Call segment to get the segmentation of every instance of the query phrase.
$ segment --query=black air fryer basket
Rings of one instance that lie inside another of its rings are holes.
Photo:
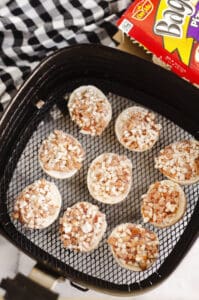
[[[6,237],[27,254],[57,273],[76,282],[111,293],[124,293],[129,294],[136,291],[141,291],[158,283],[172,272],[184,255],[198,233],[199,201],[199,185],[195,184],[183,187],[187,197],[187,207],[185,215],[177,224],[165,229],[158,229],[149,224],[143,225],[157,233],[160,241],[160,252],[156,263],[148,270],[141,272],[133,272],[122,268],[115,262],[107,245],[106,240],[112,229],[117,225],[124,222],[141,223],[140,206],[141,195],[145,193],[151,183],[164,178],[159,171],[154,168],[154,159],[161,148],[173,142],[186,138],[199,138],[199,91],[170,72],[166,71],[159,67],[131,55],[102,46],[90,45],[80,45],[60,50],[43,61],[23,85],[14,98],[1,119],[0,126],[0,220],[2,231]],[[28,230],[12,219],[13,204],[16,196],[25,186],[42,177],[46,178],[56,183],[63,197],[63,203],[61,213],[68,207],[79,201],[88,201],[98,205],[107,217],[108,227],[104,238],[96,250],[88,254],[77,253],[64,249],[59,238],[59,220],[45,230]],[[104,152],[114,152],[127,155],[133,162],[133,186],[127,199],[120,203],[112,206],[98,203],[89,195],[86,185],[86,175],[89,165],[94,158]],[[44,138],[54,129],[61,129],[73,135],[79,139],[86,150],[87,156],[83,167],[75,176],[67,180],[58,180],[50,178],[42,171],[39,165],[37,156],[39,147]],[[67,101],[63,98],[80,85],[93,84],[105,93],[112,104],[113,112],[113,117],[109,126],[100,137],[93,137],[82,135],[77,127],[70,119],[67,108]],[[163,128],[158,142],[152,149],[143,153],[134,153],[127,150],[117,142],[114,132],[114,125],[116,117],[125,108],[135,104],[141,105],[156,112],[157,118]]]

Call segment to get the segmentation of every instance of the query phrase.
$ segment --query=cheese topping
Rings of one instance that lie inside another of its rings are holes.
[[[140,225],[130,224],[132,223],[125,223],[127,224],[122,224],[116,227],[111,234],[108,239],[108,244],[110,245],[113,252],[117,259],[123,266],[130,267],[135,267],[140,269],[145,270],[150,267],[153,262],[155,261],[158,255],[158,248],[159,242],[157,237],[155,233],[144,228]]]
[[[172,144],[167,146],[162,150],[160,152],[159,156],[155,160],[155,168],[157,168],[165,175],[177,181],[184,181],[193,179],[199,177],[199,142],[192,140],[184,140]]]
[[[53,218],[53,216],[57,216],[60,210],[61,202],[60,196],[56,187],[54,183],[49,182],[44,179],[40,179],[25,188],[19,195],[16,200],[14,208],[13,217],[15,219],[17,219],[23,224],[30,228],[41,228],[45,227],[48,222],[49,218]]]
[[[106,219],[104,214],[100,212],[98,207],[87,202],[79,202],[66,210],[63,216],[60,220],[60,227],[61,239],[65,248],[86,252],[92,250],[102,237],[105,231],[106,227]]]
[[[108,124],[110,120],[112,112],[111,113],[111,108],[110,104],[104,95],[95,88],[91,86],[89,86],[84,89],[80,90],[80,88],[74,92],[72,100],[70,100],[68,105],[70,114],[73,121],[75,121],[80,128],[82,133],[89,134],[94,136],[97,135],[101,135],[105,128]]]
[[[132,164],[130,160],[126,156],[122,156],[112,153],[105,153],[93,161],[89,170],[89,176],[91,180],[89,184],[92,191],[97,198],[102,197],[104,198],[109,197],[117,197],[125,194],[131,184],[132,174]]]
[[[43,141],[39,151],[39,158],[45,170],[50,171],[66,172],[70,172],[75,170],[79,170],[85,157],[85,153],[80,143],[74,137],[59,130],[56,130],[52,133],[51,133],[47,139]]]
[[[120,138],[119,136],[120,141],[124,146],[130,150],[135,151],[144,151],[150,149],[158,139],[161,126],[160,124],[156,124],[155,119],[155,114],[143,108],[134,106],[136,107],[129,108],[120,114],[122,115],[118,117],[121,118],[120,125]]]
[[[146,194],[142,196],[143,200],[141,207],[142,217],[143,215],[144,222],[150,222],[159,225],[165,224],[165,225],[169,224],[169,221],[173,219],[176,215],[178,211],[180,201],[182,200],[180,190],[181,189],[179,185],[171,181],[167,180],[162,180],[164,181],[156,182],[151,186]]]

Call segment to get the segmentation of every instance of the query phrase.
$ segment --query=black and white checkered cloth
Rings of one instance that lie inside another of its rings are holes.
[[[77,43],[101,43],[110,46],[114,46],[114,42],[111,38],[116,31],[115,21],[119,15],[128,5],[132,1],[128,0],[70,0],[0,0],[0,102],[4,103],[12,97],[16,90],[28,75],[37,65],[42,59],[57,49]]]

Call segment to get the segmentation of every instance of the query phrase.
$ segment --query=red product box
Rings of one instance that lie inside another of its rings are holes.
[[[199,85],[199,0],[135,0],[118,21],[118,27],[131,38],[135,40],[145,48],[154,54],[168,66],[174,73],[196,85]]]

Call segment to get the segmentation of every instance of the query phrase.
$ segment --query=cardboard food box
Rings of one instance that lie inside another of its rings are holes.
[[[199,85],[199,1],[193,0],[135,0],[125,12],[118,22],[118,28],[133,40],[131,41],[136,41],[139,45],[143,46],[145,50],[154,54],[153,60],[161,64],[175,73],[179,76],[189,81],[195,85]]]

